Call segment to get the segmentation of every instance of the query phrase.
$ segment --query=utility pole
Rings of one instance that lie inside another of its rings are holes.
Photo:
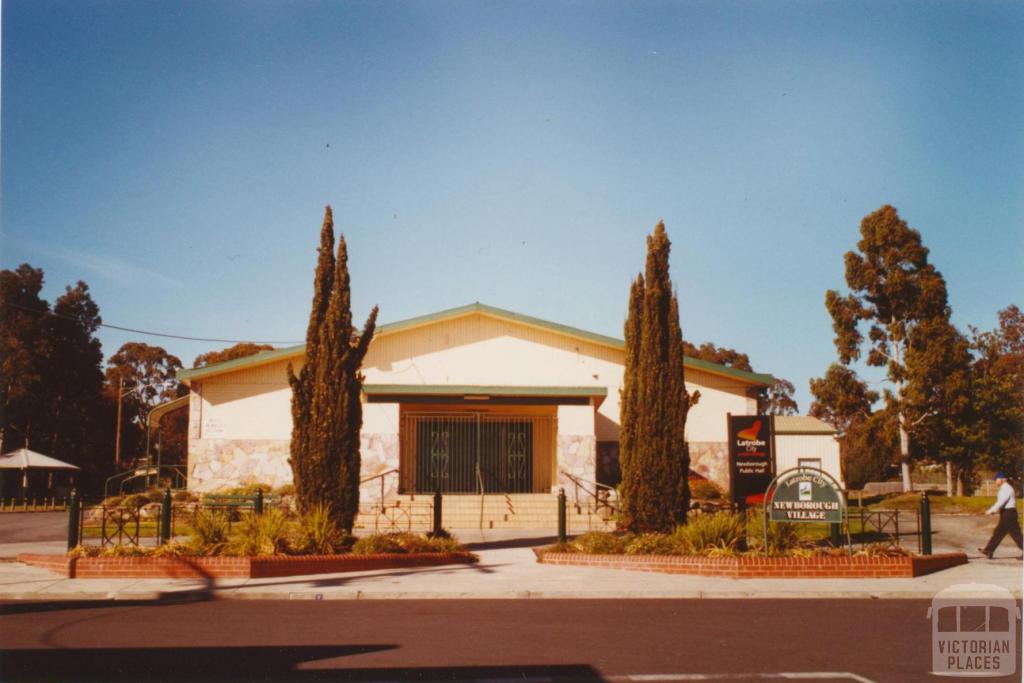
[[[119,468],[120,462],[121,430],[122,411],[123,389],[123,375],[119,375],[118,397],[115,451],[115,469]]]

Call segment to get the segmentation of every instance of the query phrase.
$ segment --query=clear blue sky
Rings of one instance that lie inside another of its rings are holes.
[[[1019,2],[226,2],[5,0],[2,12],[2,267],[27,262],[45,269],[50,300],[75,279],[88,281],[106,322],[194,336],[300,341],[304,333],[322,207],[329,202],[349,242],[356,314],[379,304],[384,322],[478,301],[621,337],[630,278],[643,266],[645,235],[663,218],[673,242],[672,264],[686,337],[747,351],[756,369],[793,380],[802,411],[810,405],[807,383],[835,358],[824,290],[843,287],[842,254],[855,246],[861,217],[888,202],[919,230],[948,283],[956,324],[991,328],[998,308],[1024,301],[1024,7]],[[218,344],[178,342],[105,331],[100,335],[108,356],[129,339],[163,345],[186,362]]]

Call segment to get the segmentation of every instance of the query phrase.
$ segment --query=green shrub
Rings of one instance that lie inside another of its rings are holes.
[[[651,533],[643,533],[631,537],[627,537],[625,548],[626,554],[635,555],[665,555],[672,554],[676,545],[671,536],[663,534]]]
[[[429,538],[430,551],[435,552],[464,552],[465,549],[454,536],[449,535],[445,537],[437,536]]]
[[[335,553],[344,546],[344,538],[333,519],[328,505],[318,504],[309,511],[299,517],[298,528],[293,545],[295,552],[303,554],[331,554]]]
[[[225,488],[217,491],[216,494],[223,495],[229,495],[252,496],[256,495],[257,491],[262,491],[265,496],[272,491],[273,487],[265,483],[251,482],[238,486]]]
[[[158,503],[163,501],[164,495],[164,490],[156,489],[152,489],[141,494],[151,503],[156,502]]]
[[[103,548],[99,555],[101,557],[142,557],[147,555],[146,549],[136,545],[112,545]]]
[[[282,554],[288,549],[288,520],[286,515],[280,510],[276,508],[268,508],[261,514],[249,513],[244,516],[238,525],[236,534],[228,543],[228,550],[233,554],[244,556],[264,556]]]
[[[99,556],[101,549],[99,546],[94,546],[78,545],[67,552],[67,557],[74,558],[91,557],[95,557]]]
[[[744,534],[745,520],[742,516],[725,511],[712,514],[691,515],[687,524],[677,527],[671,536],[677,553],[691,555],[705,555],[715,548],[720,553],[727,551],[735,551],[739,546]]]
[[[136,509],[150,503],[151,502],[146,494],[139,493],[131,495],[124,498],[121,504],[123,506],[132,509]]]
[[[406,553],[425,553],[436,552],[435,547],[431,542],[431,540],[424,535],[411,533],[398,533],[393,535],[394,540],[401,546]]]
[[[212,555],[218,554],[224,550],[229,539],[229,521],[226,513],[218,510],[208,510],[200,508],[193,513],[190,525],[191,529],[190,542],[196,549]]]
[[[392,534],[372,534],[358,539],[352,546],[351,553],[359,555],[382,554],[404,553],[405,549]]]
[[[180,490],[172,493],[172,500],[176,502],[195,502],[199,500],[198,495],[184,490]]]
[[[149,551],[149,556],[158,558],[161,557],[181,557],[194,556],[199,554],[196,548],[191,545],[172,541],[158,546]]]
[[[722,490],[714,483],[705,479],[693,480],[690,483],[691,498],[695,500],[717,500],[722,498]]]
[[[121,506],[124,500],[124,496],[118,496],[112,496],[105,498],[102,502],[103,507],[117,507]]]
[[[751,550],[763,553],[767,544],[768,555],[785,555],[800,545],[800,534],[797,524],[769,522],[767,528],[767,542],[765,538],[764,519],[763,513],[754,512],[749,516],[747,525],[748,539],[748,545]]]
[[[623,554],[625,550],[625,542],[623,538],[612,533],[607,532],[591,531],[574,538],[570,544],[574,552],[589,554]]]

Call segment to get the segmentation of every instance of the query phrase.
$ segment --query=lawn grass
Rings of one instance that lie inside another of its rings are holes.
[[[983,514],[996,502],[996,497],[952,496],[935,496],[929,495],[928,498],[932,513],[952,513]],[[920,506],[920,493],[908,493],[889,496],[868,505],[868,509],[876,510],[882,509],[917,510]],[[1017,499],[1017,512],[1024,510],[1024,500]]]

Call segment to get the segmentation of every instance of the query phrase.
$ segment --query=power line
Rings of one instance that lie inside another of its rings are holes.
[[[289,345],[299,344],[304,342],[291,340],[285,341],[272,341],[245,339],[227,339],[198,337],[151,331],[104,323],[98,323],[99,327],[149,336],[191,341],[234,344],[241,343]],[[56,318],[77,322],[77,318],[61,315],[49,310],[39,310],[9,302],[4,305],[32,313],[49,315]]]

